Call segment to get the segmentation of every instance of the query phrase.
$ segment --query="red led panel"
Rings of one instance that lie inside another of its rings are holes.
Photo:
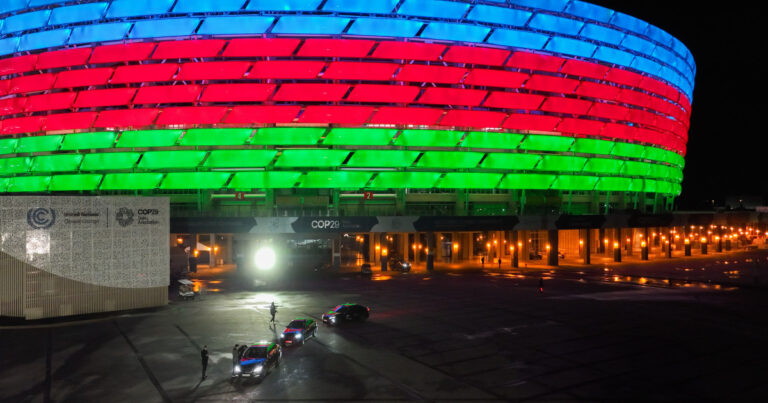
[[[586,81],[582,81],[576,91],[577,95],[614,101],[621,90],[619,87],[612,86],[604,84],[600,84]]]
[[[228,108],[223,107],[180,107],[164,108],[157,120],[156,124],[161,125],[183,125],[206,124],[214,124],[220,122],[226,113]]]
[[[345,84],[282,84],[273,98],[274,101],[324,101],[329,102],[336,101],[340,101],[348,90],[350,86]]]
[[[557,125],[557,131],[567,133],[571,133],[591,135],[600,135],[605,123],[598,121],[581,119],[565,118]]]
[[[387,81],[391,79],[398,65],[393,63],[354,62],[332,62],[323,74],[323,79],[339,79],[362,80]]]
[[[598,79],[603,79],[604,77],[610,69],[609,67],[593,63],[570,59],[564,64],[560,71],[565,74]]]
[[[567,94],[573,93],[579,84],[577,80],[558,77],[548,76],[533,74],[530,79],[525,83],[525,88],[533,90],[562,93]]]
[[[156,104],[179,103],[190,103],[196,101],[202,89],[200,85],[174,85],[170,86],[156,86],[140,87],[137,92],[133,102],[135,104]]]
[[[300,39],[288,38],[247,38],[243,39],[234,39],[230,40],[222,55],[225,57],[263,57],[286,56],[291,56],[296,48],[300,44]]]
[[[624,70],[620,68],[612,68],[607,72],[605,79],[609,81],[621,84],[635,87],[639,85],[643,78],[643,76],[629,71]]]
[[[449,110],[444,117],[440,120],[439,125],[446,126],[471,127],[478,128],[486,128],[499,127],[506,116],[506,114],[501,112],[481,111],[457,110]]]
[[[670,86],[667,86],[662,95],[673,102],[675,102],[679,103],[681,99],[685,97],[682,93],[679,92],[674,88]]]
[[[130,88],[116,88],[114,89],[106,89],[87,91],[80,91],[74,105],[76,108],[121,105],[128,105],[133,97],[136,89]]]
[[[5,119],[0,122],[0,134],[30,133],[39,131],[45,118],[41,116],[34,116],[32,117],[25,117]]]
[[[24,97],[14,97],[0,100],[0,116],[11,115],[24,112],[26,103],[28,98]]]
[[[369,102],[392,103],[409,103],[413,101],[420,92],[420,88],[415,86],[378,85],[366,84],[355,85],[352,91],[347,97],[347,101],[356,102]]]
[[[213,57],[218,55],[226,42],[225,40],[216,40],[210,39],[208,40],[192,40],[159,42],[156,49],[152,55],[152,59],[165,59],[192,58]]]
[[[34,70],[38,55],[25,55],[16,57],[0,60],[0,76],[13,74],[26,72]]]
[[[595,102],[592,107],[589,111],[589,115],[592,116],[616,120],[626,120],[626,117],[629,111],[626,107],[617,105],[597,102]]]
[[[637,128],[629,126],[624,124],[612,123],[608,122],[610,123],[606,123],[601,133],[602,136],[617,139],[634,140],[637,132]]]
[[[668,146],[672,144],[670,141],[669,137],[664,135],[659,132],[653,130],[642,128],[637,128],[635,138],[635,140],[643,142],[663,145]]]
[[[528,52],[516,52],[506,61],[506,66],[514,68],[533,70],[556,72],[559,71],[565,60],[565,59],[559,57],[536,54]]]
[[[224,121],[224,123],[231,124],[259,124],[282,123],[291,123],[301,110],[301,106],[295,105],[287,105],[285,106],[234,106]]]
[[[178,69],[178,65],[174,63],[160,63],[156,64],[150,64],[123,66],[117,67],[113,76],[110,82],[114,84],[162,81],[170,81]]]
[[[461,46],[451,46],[443,58],[444,61],[449,62],[475,64],[479,64],[495,66],[501,66],[510,54],[510,52],[506,50],[479,47]]]
[[[653,103],[653,97],[649,95],[637,91],[626,89],[622,89],[616,99],[617,102],[620,102],[644,107],[649,106]]]
[[[8,92],[9,94],[33,92],[47,90],[51,88],[55,79],[55,75],[50,73],[38,74],[13,78],[10,81],[10,86]]]
[[[260,61],[253,64],[252,68],[248,75],[248,78],[257,79],[311,79],[316,77],[325,66],[325,62],[319,61]]]
[[[236,79],[243,78],[243,76],[250,66],[251,63],[246,61],[223,61],[219,62],[204,62],[182,63],[180,71],[175,80],[213,80]]]
[[[307,57],[365,57],[376,42],[369,40],[328,39],[306,39],[304,43],[298,51],[297,55]]]
[[[0,96],[6,95],[8,92],[10,87],[11,81],[12,80],[0,80]]]
[[[414,125],[434,125],[444,112],[441,109],[429,108],[393,107],[380,107],[369,122],[372,124],[391,124]]]
[[[586,114],[592,104],[591,102],[577,99],[558,97],[547,97],[542,106],[541,105],[541,110],[552,112],[580,115]]]
[[[655,79],[648,77],[643,77],[639,85],[639,89],[640,88],[658,95],[664,96],[670,86],[663,83]]]
[[[488,91],[468,89],[446,88],[438,88],[432,87],[426,89],[417,102],[427,104],[451,105],[476,106],[485,98]]]
[[[408,64],[403,66],[395,78],[397,81],[420,82],[428,82],[454,84],[459,83],[467,72],[464,68],[440,66],[436,65],[424,65]]]
[[[682,94],[680,94],[678,102],[689,115],[691,110],[691,106],[690,102],[686,96]]]
[[[94,123],[94,127],[106,127],[137,128],[152,125],[159,112],[159,109],[147,108],[145,109],[113,110],[99,112],[99,116]]]
[[[651,126],[655,125],[657,119],[657,115],[653,114],[653,113],[638,109],[628,108],[627,120],[635,123],[639,123],[645,125]]]
[[[92,48],[76,48],[70,49],[40,53],[35,68],[39,70],[80,65],[85,65],[92,52]]]
[[[502,128],[513,129],[531,130],[538,131],[554,131],[561,118],[551,116],[522,114],[510,114],[506,121],[502,124]]]
[[[483,105],[487,107],[491,107],[509,109],[536,110],[539,108],[546,97],[542,95],[528,94],[505,92],[499,92],[495,91],[484,101]]]
[[[507,88],[521,88],[525,82],[530,76],[527,74],[516,72],[498,70],[478,69],[472,69],[468,76],[464,81],[464,84],[479,86],[506,87]]]
[[[74,92],[62,92],[60,93],[46,94],[27,97],[26,108],[26,112],[32,112],[48,110],[70,109],[78,93]]]
[[[277,86],[276,84],[262,84],[250,83],[248,84],[211,84],[206,86],[200,101],[203,102],[259,102],[266,101],[275,90]]]
[[[99,85],[106,85],[113,72],[113,69],[109,67],[102,68],[84,69],[64,71],[58,73],[55,81],[54,88],[64,88],[83,87]]]
[[[435,44],[408,42],[403,42],[385,41],[378,44],[371,57],[375,58],[394,59],[427,61],[438,60],[447,46]]]
[[[681,136],[685,134],[685,128],[681,125],[675,121],[664,117],[658,117],[655,122],[655,126],[659,128],[676,134]]]
[[[71,129],[83,129],[90,128],[97,116],[97,112],[80,112],[78,113],[70,113],[54,114],[46,116],[45,122],[41,129],[45,131],[51,131]]]
[[[354,125],[364,124],[374,111],[374,107],[354,106],[307,106],[297,121],[300,123],[330,123]]]
[[[143,42],[145,43],[136,43],[109,45],[95,47],[89,61],[91,64],[146,60],[154,49],[156,45],[155,43]]]

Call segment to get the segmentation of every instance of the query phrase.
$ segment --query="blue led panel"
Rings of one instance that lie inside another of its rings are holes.
[[[172,19],[146,20],[136,22],[133,29],[130,34],[130,38],[151,38],[162,37],[185,36],[191,35],[201,20],[194,18],[170,18]]]
[[[172,11],[178,13],[212,12],[218,12],[235,11],[240,10],[245,3],[245,0],[178,0]]]
[[[607,47],[601,45],[597,50],[594,56],[595,59],[613,64],[624,66],[629,66],[634,56],[630,53]]]
[[[430,17],[442,18],[459,19],[463,17],[470,5],[465,3],[452,2],[437,0],[407,0],[400,7],[397,13],[403,15],[408,15]]]
[[[422,32],[420,36],[425,38],[472,42],[482,42],[484,38],[489,34],[491,28],[463,24],[441,23],[431,22]]]
[[[104,42],[122,40],[127,34],[133,24],[125,22],[127,23],[115,23],[101,24],[78,26],[73,29],[69,39],[69,44],[77,44],[97,42]]]
[[[591,43],[584,41],[555,36],[546,44],[546,49],[558,53],[586,57],[591,57],[598,46]]]
[[[0,40],[0,55],[5,55],[14,53],[18,47],[19,41],[18,37],[9,38]]]
[[[129,17],[162,14],[168,12],[173,4],[175,0],[116,0],[111,3],[106,15],[106,18],[112,18]]]
[[[647,22],[641,20],[626,14],[619,12],[615,12],[613,17],[610,22],[611,23],[621,28],[641,34],[644,34],[649,25]]]
[[[7,17],[2,28],[2,32],[3,34],[39,28],[46,24],[50,16],[50,10],[39,10],[41,11],[30,12]]]
[[[626,35],[624,39],[621,43],[621,46],[634,50],[640,53],[646,54],[650,54],[653,50],[655,46],[654,44],[648,41],[633,35]]]
[[[349,22],[348,18],[310,16],[284,16],[279,18],[278,22],[271,32],[279,34],[281,33],[288,34],[340,34]]]
[[[40,6],[47,5],[55,3],[62,3],[65,1],[61,0],[30,0],[29,3],[29,7],[32,8]]]
[[[509,3],[519,5],[525,6],[531,8],[539,8],[558,12],[563,11],[568,1],[569,0],[509,0]]]
[[[662,65],[646,58],[638,56],[637,55],[629,66],[650,74],[656,75],[661,71]]]
[[[98,3],[93,3],[77,5],[73,6],[61,7],[53,9],[48,25],[68,24],[86,21],[91,21],[100,19],[104,14],[109,3],[103,2]]]
[[[536,29],[556,32],[569,35],[576,35],[581,29],[583,25],[583,22],[567,18],[547,14],[537,13],[531,20],[528,25],[530,27]]]
[[[533,14],[528,11],[485,5],[476,5],[470,12],[466,19],[500,24],[523,27]]]
[[[196,33],[204,35],[225,35],[229,34],[233,35],[244,34],[260,34],[265,32],[274,21],[274,17],[250,16],[222,16],[218,17],[207,17],[200,28]]]
[[[618,45],[623,39],[625,35],[623,32],[609,28],[593,24],[585,24],[580,34],[580,36],[590,39],[615,45]]]
[[[27,0],[5,0],[0,3],[0,13],[5,13],[13,11],[19,10],[26,7]]]
[[[251,0],[245,10],[258,11],[272,10],[277,11],[315,11],[322,0]]]
[[[422,22],[402,19],[368,18],[357,18],[354,22],[348,32],[352,35],[373,36],[381,36],[383,35],[397,37],[414,37],[424,24]]]
[[[71,32],[71,29],[58,29],[60,30],[43,31],[22,36],[20,41],[18,51],[25,51],[60,46],[65,44]]]
[[[397,0],[328,0],[323,7],[323,11],[343,12],[364,13],[372,13],[387,14],[391,13],[399,1]]]
[[[541,49],[549,39],[549,36],[537,33],[519,30],[505,29],[495,29],[487,41],[489,43],[514,47],[533,49]]]
[[[566,8],[566,12],[583,18],[596,20],[601,22],[608,23],[613,15],[614,11],[603,7],[580,1],[576,0],[570,3]]]

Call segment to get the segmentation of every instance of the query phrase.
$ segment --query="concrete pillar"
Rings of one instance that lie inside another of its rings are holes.
[[[606,237],[605,229],[601,227],[598,231],[597,248],[597,253],[600,254],[605,254],[606,252],[606,247],[605,249],[606,244],[604,241]]]
[[[511,266],[515,268],[519,268],[519,258],[521,249],[518,244],[519,242],[519,238],[518,231],[511,231],[511,236],[510,240],[511,244],[514,248],[511,256]]]
[[[339,234],[336,237],[332,239],[332,265],[335,271],[340,268],[341,260],[341,239]]]
[[[460,241],[460,234],[454,231],[451,235],[451,263],[458,263],[460,259],[460,253],[461,253],[460,249],[462,245]]]
[[[592,229],[588,229],[584,231],[585,236],[583,240],[583,247],[582,247],[584,263],[588,265],[591,264],[591,237]]]
[[[435,237],[435,233],[430,231],[427,235],[428,252],[427,253],[427,270],[430,271],[434,270],[434,255],[436,246]]]
[[[215,242],[215,234],[211,233],[210,235],[209,233],[209,263],[210,267],[214,267],[216,265]]]
[[[559,248],[558,235],[558,230],[548,230],[548,244],[550,247],[548,251],[544,250],[547,252],[547,264],[550,266],[559,266],[559,258],[558,254]]]
[[[408,241],[408,233],[400,233],[398,234],[399,240],[399,252],[404,260],[408,261],[409,246]]]
[[[375,240],[374,233],[369,233],[367,234],[368,244],[368,262],[371,263],[375,263],[376,259]]]

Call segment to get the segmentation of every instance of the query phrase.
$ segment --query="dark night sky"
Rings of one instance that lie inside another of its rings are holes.
[[[587,0],[593,3],[635,16],[661,28],[682,41],[692,52],[697,64],[692,116],[682,194],[678,203],[680,209],[701,209],[714,198],[719,205],[728,195],[753,195],[768,198],[768,182],[759,175],[768,167],[765,146],[761,147],[758,139],[764,135],[762,122],[768,115],[768,99],[764,95],[768,87],[768,77],[766,73],[766,51],[760,42],[767,24],[761,13],[747,3],[722,4],[716,7],[705,7],[701,1],[659,0],[628,1]]]

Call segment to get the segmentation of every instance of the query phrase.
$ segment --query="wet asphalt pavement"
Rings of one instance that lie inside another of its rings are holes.
[[[768,365],[766,309],[768,302],[762,280],[768,253],[761,251],[717,259],[666,265],[575,268],[567,269],[375,274],[372,278],[347,275],[303,279],[256,289],[249,279],[237,276],[201,277],[209,292],[194,301],[173,301],[162,309],[43,325],[0,327],[0,402],[38,401],[221,401],[225,400],[302,401],[428,400],[432,401],[507,400],[559,401],[634,400],[759,400],[768,393],[764,378]],[[302,346],[284,348],[282,365],[262,381],[231,380],[231,351],[234,344],[275,339],[291,319],[298,317],[320,318],[320,314],[341,302],[355,302],[371,306],[371,319],[365,323],[336,327],[320,326],[317,339],[310,339]],[[199,349],[207,344],[211,357],[207,378],[202,381]],[[268,306],[274,300],[278,305],[278,326],[270,327]],[[749,271],[748,282],[728,281],[730,275],[743,277]],[[537,290],[543,276],[544,292]]]

